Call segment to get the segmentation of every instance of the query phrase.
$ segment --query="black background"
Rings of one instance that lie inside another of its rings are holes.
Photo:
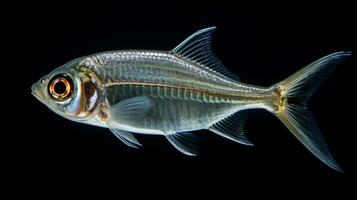
[[[168,190],[175,194],[198,190],[202,195],[214,192],[224,195],[261,194],[264,188],[272,187],[271,194],[280,193],[283,186],[291,187],[291,194],[304,194],[308,191],[316,191],[321,194],[340,191],[341,196],[351,190],[356,172],[355,117],[355,59],[353,55],[333,73],[312,98],[309,105],[332,153],[346,173],[339,173],[325,166],[302,146],[276,118],[267,112],[260,110],[251,110],[245,129],[249,138],[255,143],[254,147],[237,144],[205,131],[196,131],[200,142],[200,155],[196,157],[187,157],[176,151],[162,136],[137,135],[144,147],[138,150],[127,147],[118,140],[108,130],[68,121],[55,114],[31,96],[30,86],[48,72],[74,58],[103,51],[125,49],[170,50],[195,31],[211,26],[218,26],[213,48],[218,56],[229,69],[240,76],[243,82],[264,86],[278,82],[307,64],[327,54],[343,50],[355,51],[356,21],[353,15],[356,10],[352,3],[342,1],[330,2],[267,2],[249,1],[249,3],[216,1],[195,2],[173,1],[152,2],[128,1],[75,2],[21,3],[12,6],[13,11],[4,16],[8,37],[3,39],[10,43],[7,69],[12,70],[3,77],[11,83],[9,95],[5,100],[6,125],[11,127],[3,130],[4,141],[5,164],[9,167],[5,174],[9,176],[7,185],[22,189],[31,188],[28,193],[39,194],[49,190],[58,195],[69,189],[77,190],[81,186],[111,185],[118,196],[134,191],[133,195],[155,195]],[[148,192],[141,192],[148,187],[153,189]],[[245,192],[250,187],[254,192]]]

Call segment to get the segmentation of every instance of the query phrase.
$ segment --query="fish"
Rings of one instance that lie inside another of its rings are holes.
[[[342,51],[330,54],[307,65],[287,78],[269,87],[263,87],[242,83],[237,75],[231,73],[215,55],[212,46],[212,39],[217,27],[209,27],[196,32],[170,51],[142,50],[123,50],[104,52],[78,58],[71,61],[55,69],[32,85],[32,94],[42,103],[55,113],[69,120],[100,127],[107,128],[126,145],[135,148],[143,146],[134,134],[160,135],[165,137],[172,146],[185,155],[194,156],[199,154],[198,141],[194,131],[204,129],[230,140],[241,144],[253,146],[252,141],[245,135],[244,126],[247,116],[247,111],[253,109],[263,109],[271,113],[278,118],[297,139],[317,158],[332,169],[343,172],[341,168],[331,154],[313,117],[309,111],[307,104],[308,100],[337,65],[351,55],[351,51]]]

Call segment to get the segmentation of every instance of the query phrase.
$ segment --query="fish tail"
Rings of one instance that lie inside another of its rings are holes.
[[[277,107],[274,111],[275,115],[280,119],[296,138],[313,154],[324,163],[330,167],[338,171],[343,172],[342,168],[335,162],[314,120],[307,107],[307,103],[311,95],[316,91],[319,86],[327,77],[331,73],[335,67],[351,54],[351,52],[341,51],[326,56],[318,60],[303,68],[286,79],[272,86],[275,91],[277,91],[279,102],[277,103]]]

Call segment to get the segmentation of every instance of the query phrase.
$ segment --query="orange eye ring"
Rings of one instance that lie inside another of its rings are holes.
[[[55,76],[50,80],[48,88],[48,92],[52,99],[59,101],[63,101],[69,98],[73,92],[73,82],[71,78],[68,75],[64,74],[60,74]]]

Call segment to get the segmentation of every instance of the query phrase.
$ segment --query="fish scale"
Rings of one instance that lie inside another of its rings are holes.
[[[171,81],[190,86],[194,83],[189,81],[194,81],[199,86],[208,89],[212,89],[216,88],[220,90],[225,90],[228,92],[241,92],[246,93],[250,91],[255,91],[264,89],[265,88],[250,87],[246,85],[240,84],[233,80],[230,80],[219,75],[205,68],[199,67],[199,63],[195,63],[191,61],[187,60],[186,61],[169,53],[161,53],[154,52],[148,55],[145,51],[122,52],[118,51],[119,52],[105,53],[101,56],[94,56],[101,58],[108,59],[103,61],[106,65],[98,67],[93,70],[100,74],[107,69],[114,70],[111,74],[108,73],[102,76],[104,82],[108,80],[123,80],[127,79],[136,80],[144,80],[152,82],[156,81],[160,82]],[[133,57],[139,59],[133,61],[131,57],[129,59],[125,56],[120,56],[120,54],[128,55],[133,53]],[[111,54],[109,60],[107,55],[107,54]],[[127,76],[121,76],[121,74],[125,74]],[[119,59],[114,61],[114,58]],[[157,54],[157,56],[151,56]]]

